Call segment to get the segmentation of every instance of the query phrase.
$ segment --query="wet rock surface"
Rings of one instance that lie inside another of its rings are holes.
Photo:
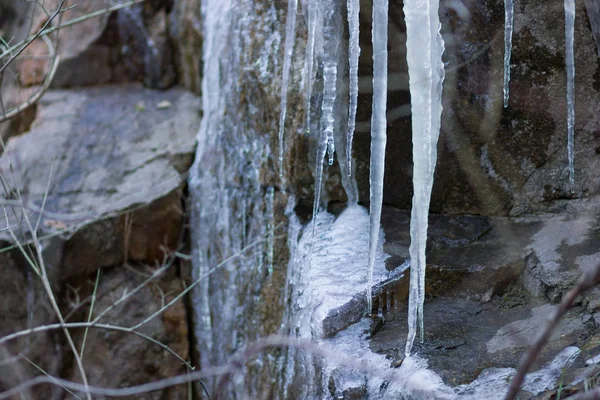
[[[600,262],[597,252],[600,238],[596,232],[597,216],[592,213],[573,219],[563,216],[548,215],[525,218],[489,218],[469,216],[431,216],[431,229],[429,233],[424,343],[415,345],[414,353],[428,358],[429,366],[443,378],[445,383],[453,386],[474,380],[483,369],[493,367],[515,367],[524,352],[553,314],[554,306],[583,270]],[[383,315],[385,321],[371,339],[372,351],[385,354],[392,360],[403,359],[405,338],[407,334],[406,309],[407,276],[396,283],[384,288],[375,301],[375,306]],[[581,346],[589,342],[591,335],[598,328],[591,315],[597,307],[595,301],[591,301],[587,309],[582,301],[566,315],[537,361],[538,368],[568,345]],[[399,262],[408,251],[408,214],[389,208],[384,212],[385,248]],[[570,257],[575,251],[577,258]],[[590,296],[597,296],[595,290]]]
[[[415,345],[413,354],[427,360],[428,368],[440,376],[445,384],[452,387],[472,382],[489,368],[516,368],[521,357],[553,315],[557,303],[576,278],[587,268],[600,262],[598,255],[597,215],[588,212],[573,220],[565,216],[544,215],[516,218],[432,215],[428,251],[424,342]],[[384,249],[389,257],[385,261],[386,271],[376,271],[371,326],[362,332],[371,351],[386,356],[389,367],[398,368],[404,356],[404,345],[407,334],[407,306],[409,270],[405,270],[408,251],[409,214],[387,206],[383,211],[385,239]],[[330,233],[345,226],[347,233],[339,233],[341,242],[327,239],[329,233],[318,234],[328,245],[328,253],[337,254],[340,265],[322,259],[318,248],[313,248],[311,269],[320,269],[322,263],[327,264],[327,276],[309,279],[321,290],[315,292],[316,310],[310,318],[311,326],[322,322],[324,330],[313,330],[313,339],[337,337],[349,329],[364,316],[364,293],[357,282],[347,288],[356,288],[355,294],[345,291],[345,297],[340,297],[336,291],[347,286],[335,274],[344,271],[344,246],[353,243],[351,236],[345,237],[353,229],[341,219],[349,219],[346,209],[333,224]],[[531,370],[542,368],[570,345],[584,349],[590,346],[599,326],[594,317],[600,308],[600,291],[595,289],[582,298],[560,323]],[[339,371],[330,378],[330,390],[343,397],[366,389],[368,379],[355,384],[361,378],[351,379]],[[574,359],[571,370],[582,368],[584,360],[591,353],[587,351]],[[346,279],[354,279],[351,271],[345,271]],[[312,303],[299,300],[309,310]],[[568,256],[574,252],[579,255],[576,259]],[[361,248],[357,241],[351,248]],[[332,307],[323,314],[323,307]]]

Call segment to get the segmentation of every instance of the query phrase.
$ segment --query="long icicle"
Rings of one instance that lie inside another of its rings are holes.
[[[386,117],[387,99],[387,71],[388,53],[387,49],[388,35],[388,0],[373,0],[372,25],[373,63],[373,98],[371,124],[370,186],[370,215],[369,262],[367,274],[367,313],[370,314],[372,310],[372,291],[373,271],[377,253],[383,197],[384,172],[385,168],[386,129],[387,121]]]
[[[337,63],[339,40],[338,42],[332,19],[333,15],[334,5],[332,0],[317,0],[318,5],[317,14],[324,17],[323,60],[323,96],[321,110],[320,130],[317,144],[316,171],[315,196],[313,207],[313,228],[312,233],[314,237],[316,222],[316,218],[319,210],[322,184],[324,158],[329,152],[328,164],[332,165],[335,148],[333,143],[334,139],[334,107],[336,98],[337,80]]]
[[[572,188],[575,182],[574,173],[574,123],[575,119],[574,102],[575,69],[574,60],[574,33],[575,11],[575,4],[574,0],[564,0],[565,24],[566,63],[567,83],[567,114],[568,136],[568,157],[569,179]]]
[[[279,169],[280,177],[283,178],[284,139],[284,131],[287,108],[287,98],[290,76],[290,72],[296,33],[296,18],[297,14],[298,0],[288,0],[288,10],[286,24],[286,36],[284,48],[284,54],[283,73],[281,85],[280,113],[278,138],[279,142]]]
[[[504,81],[503,85],[504,107],[508,107],[509,95],[510,69],[512,46],[513,24],[514,5],[513,0],[504,0],[505,8],[505,28],[504,39],[505,43],[504,62]]]
[[[308,18],[308,34],[306,50],[306,76],[305,80],[306,84],[306,131],[309,135],[311,127],[311,104],[313,83],[315,79],[314,74],[314,61],[316,32],[318,12],[316,3],[320,0],[307,0]]]
[[[415,338],[418,324],[421,342],[424,338],[423,313],[426,261],[425,254],[428,224],[428,214],[437,155],[437,144],[440,131],[442,104],[442,88],[444,73],[442,58],[444,43],[440,33],[441,26],[438,13],[440,0],[405,0],[404,9],[407,31],[407,57],[411,98],[413,155],[413,181],[414,191],[410,224],[411,242],[409,251],[411,260],[408,321],[409,331],[404,354],[409,355]]]
[[[360,52],[359,32],[360,20],[359,22],[360,6],[360,0],[348,0],[347,5],[349,32],[349,104],[348,119],[347,142],[347,147],[346,152],[348,176],[352,176],[352,145],[355,126],[358,97],[358,68]]]

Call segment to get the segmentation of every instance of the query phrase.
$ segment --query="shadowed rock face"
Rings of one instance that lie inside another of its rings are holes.
[[[446,43],[445,55],[446,69],[441,135],[438,146],[438,162],[430,209],[436,213],[466,213],[490,215],[516,215],[548,209],[554,202],[598,192],[598,158],[596,149],[600,144],[597,133],[600,123],[596,106],[600,97],[597,79],[596,47],[584,5],[577,7],[575,39],[576,90],[575,188],[568,188],[567,165],[566,86],[563,13],[561,1],[550,5],[542,1],[532,1],[516,5],[511,72],[509,108],[503,109],[502,102],[504,10],[502,1],[467,1],[441,3],[442,32]],[[385,178],[384,203],[403,209],[410,209],[412,194],[412,151],[407,67],[405,60],[405,31],[401,2],[390,4],[390,88],[388,92],[388,136]],[[369,2],[363,2],[361,41],[362,48],[360,70],[367,88],[359,97],[359,119],[364,122],[356,135],[354,150],[361,201],[369,203],[369,139],[368,126],[371,104],[368,80],[371,73],[371,59]]]
[[[167,256],[171,250],[180,249],[185,241],[183,191],[195,144],[195,137],[200,121],[200,103],[197,97],[183,90],[153,91],[134,84],[48,92],[38,107],[38,115],[29,132],[10,139],[0,159],[3,187],[0,203],[7,214],[0,224],[2,249],[15,244],[15,238],[27,248],[31,235],[25,216],[37,230],[48,278],[63,315],[68,322],[88,321],[90,313],[90,298],[97,283],[92,319],[154,275],[158,265],[171,266],[98,322],[128,328],[147,318],[185,289],[186,264]],[[127,333],[95,328],[85,336],[83,330],[71,330],[78,350],[86,337],[85,367],[91,384],[108,387],[129,386],[184,373],[181,362],[156,344]],[[16,248],[0,255],[2,268],[0,314],[0,332],[2,336],[20,330],[56,322],[57,318],[39,278],[20,250]],[[53,331],[24,338],[4,349],[3,359],[20,353],[51,374],[79,381],[80,377],[61,331]],[[184,359],[189,359],[188,320],[184,302],[180,301],[140,328],[140,332],[168,346]],[[0,391],[39,374],[23,357],[2,367]],[[188,389],[180,387],[156,392],[150,398],[184,399]],[[50,388],[43,386],[38,393],[50,393]],[[11,227],[14,237],[6,230]]]

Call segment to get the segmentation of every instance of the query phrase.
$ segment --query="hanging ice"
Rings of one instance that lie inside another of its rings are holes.
[[[513,21],[513,15],[514,9],[513,0],[504,0],[505,8],[505,29],[504,38],[505,42],[504,65],[504,82],[503,87],[504,105],[505,109],[508,105],[509,97],[510,66],[512,47]]]
[[[279,141],[279,169],[280,177],[283,177],[284,136],[284,130],[287,108],[287,97],[289,82],[292,57],[295,40],[296,20],[298,0],[288,0],[288,9],[286,25],[286,35],[284,51],[283,73],[281,87],[280,113],[279,128],[279,133],[278,137]]]
[[[346,155],[347,161],[348,176],[352,176],[352,145],[355,126],[358,96],[358,68],[360,51],[359,34],[359,24],[360,0],[348,0],[347,5],[349,32],[349,105],[348,120],[347,143]]]
[[[574,0],[564,0],[565,22],[566,65],[567,81],[567,115],[568,137],[568,152],[569,180],[572,187],[574,184],[574,122],[575,118],[574,107],[574,83],[575,76],[574,53],[574,32],[575,10],[575,4]]]
[[[266,248],[267,258],[267,268],[269,276],[271,276],[273,272],[274,258],[274,225],[275,221],[274,214],[274,187],[270,186],[267,190],[266,195],[266,208],[265,212],[266,216],[267,238]]]
[[[322,110],[322,125],[324,121],[324,127],[323,127],[326,138],[328,161],[328,165],[333,165],[335,149],[334,138],[334,110],[333,110],[336,97],[337,71],[337,57],[326,52],[325,56],[323,72],[324,88]]]
[[[383,198],[383,190],[385,163],[386,132],[387,82],[387,67],[388,55],[387,51],[388,33],[388,0],[373,0],[372,25],[373,59],[373,93],[371,127],[370,184],[370,225],[369,262],[367,274],[367,314],[372,312],[372,288],[373,272],[379,235],[381,214]]]
[[[324,17],[323,38],[322,57],[323,61],[323,95],[321,111],[320,129],[317,148],[316,167],[315,199],[313,207],[313,235],[314,233],[314,224],[316,224],[316,216],[319,210],[323,171],[323,163],[326,153],[328,153],[328,164],[332,166],[333,162],[335,149],[334,140],[334,107],[336,99],[338,58],[339,34],[333,20],[334,0],[317,0],[317,14]]]
[[[442,106],[442,87],[444,76],[442,57],[444,44],[440,31],[441,26],[438,13],[439,0],[405,0],[404,6],[407,34],[407,55],[412,115],[413,167],[413,183],[414,191],[410,226],[411,242],[409,251],[411,261],[408,318],[409,332],[404,353],[409,356],[416,334],[418,321],[421,340],[423,340],[423,310],[426,260],[425,256],[428,222],[428,213],[437,155],[437,142],[439,137]]]
[[[315,42],[316,30],[318,23],[319,13],[318,15],[317,2],[320,0],[308,0],[307,8],[308,10],[308,34],[306,50],[306,76],[305,80],[306,84],[306,130],[309,134],[311,126],[311,109],[312,89],[315,78],[313,73],[314,69]]]

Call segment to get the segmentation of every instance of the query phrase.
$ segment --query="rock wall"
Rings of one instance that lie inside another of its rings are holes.
[[[110,12],[60,30],[58,51],[61,61],[49,89],[39,101],[15,119],[0,126],[4,144],[0,158],[1,208],[5,213],[0,224],[0,255],[2,300],[0,304],[0,336],[58,322],[50,297],[39,276],[42,260],[58,307],[66,323],[80,324],[97,319],[95,327],[69,329],[91,385],[110,388],[129,387],[189,372],[195,360],[190,333],[191,316],[185,289],[191,284],[185,195],[187,172],[192,162],[201,115],[201,101],[196,95],[173,85],[191,74],[178,60],[183,59],[177,49],[187,41],[187,33],[171,36],[172,25],[185,26],[183,11],[175,12],[173,2],[150,1],[126,9]],[[81,376],[63,331],[53,328],[0,345],[0,392],[44,373],[81,383]],[[39,39],[9,66],[0,87],[4,107],[12,108],[40,89],[48,74],[47,46]],[[1,3],[0,30],[3,38],[13,34],[16,42],[42,26],[47,17],[34,3],[22,4],[18,1]],[[62,24],[115,5],[118,1],[67,1]],[[25,397],[56,399],[71,396],[57,385],[41,385],[24,392]],[[146,394],[137,398],[186,399],[193,387],[179,386]],[[60,1],[44,1],[46,9],[53,11]],[[149,318],[168,304],[165,310]]]

